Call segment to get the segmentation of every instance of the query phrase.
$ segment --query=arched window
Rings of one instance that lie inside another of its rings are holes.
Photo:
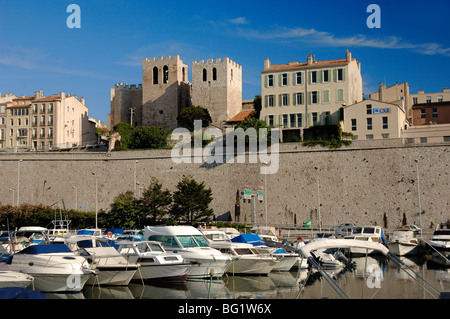
[[[205,69],[203,69],[203,81],[206,82],[207,80],[207,70]]]
[[[185,71],[185,67],[183,67],[182,70],[182,79],[184,83],[186,80]]]
[[[217,69],[215,68],[213,68],[213,81],[216,81],[217,79]]]
[[[153,69],[153,84],[158,84],[158,68],[155,66]]]
[[[163,83],[168,83],[169,72],[168,71],[168,67],[166,64],[163,68]]]

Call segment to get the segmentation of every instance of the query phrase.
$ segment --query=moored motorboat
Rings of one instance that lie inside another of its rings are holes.
[[[84,257],[96,271],[97,275],[87,281],[87,285],[95,285],[93,284],[106,285],[123,286],[129,283],[139,268],[138,264],[129,262],[113,247],[105,247],[101,245],[102,239],[92,236],[85,235],[67,238],[66,241],[69,246],[76,255]]]
[[[408,227],[397,227],[393,232],[387,245],[387,246],[392,253],[398,256],[421,255],[424,251],[424,247],[416,236],[416,232],[412,229]]]
[[[196,279],[216,277],[222,277],[231,261],[231,256],[220,252],[216,249],[210,247],[207,241],[199,230],[191,226],[147,226],[141,231],[146,240],[161,242],[166,251],[180,254],[183,258],[194,263],[190,273],[188,279]]]
[[[132,263],[139,264],[140,268],[135,274],[132,279],[141,279],[147,281],[161,281],[175,283],[185,282],[192,268],[192,263],[184,260],[181,255],[167,252],[165,250],[159,242],[142,240],[140,241],[136,241],[128,239],[120,239],[120,236],[116,242],[118,252],[129,262]]]
[[[15,254],[10,258],[9,265],[10,270],[25,273],[34,277],[34,285],[37,290],[44,292],[80,292],[83,288],[87,281],[95,275],[95,271],[90,268],[85,258],[75,255],[65,244],[40,244],[27,247]]]
[[[13,287],[17,287],[24,288],[31,287],[33,284],[34,278],[31,276],[27,274],[15,271],[7,270],[0,270],[0,288]]]
[[[351,235],[343,237],[346,239],[351,239],[372,242],[376,243],[385,244],[386,242],[382,228],[379,226],[364,226],[360,227],[354,227]],[[349,250],[352,256],[359,256],[369,254],[379,254],[379,251],[376,250],[363,248],[355,246],[351,246]]]
[[[428,244],[431,248],[432,252],[440,252],[446,255],[450,254],[450,222],[444,222],[446,223],[441,223],[437,225],[431,239],[428,243]]]

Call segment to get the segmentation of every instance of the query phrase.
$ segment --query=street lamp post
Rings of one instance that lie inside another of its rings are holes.
[[[78,208],[78,195],[77,188],[76,186],[72,186],[73,189],[75,189],[75,210],[79,209]]]
[[[134,193],[136,194],[137,183],[136,168],[138,161],[137,159],[134,163]]]
[[[417,180],[418,198],[418,205],[419,213],[420,231],[420,235],[422,239],[422,216],[421,218],[422,213],[421,206],[420,189],[420,184],[419,173],[418,168],[419,170],[418,161],[419,163],[418,159],[415,160],[416,164],[416,172]]]
[[[267,200],[268,196],[267,195],[267,170],[265,170],[264,173],[264,206],[265,222],[265,226],[269,225],[268,224],[268,215]],[[267,167],[268,163],[268,162],[264,162],[261,163]]]
[[[98,218],[98,178],[97,176],[93,171],[92,174],[95,178],[95,210],[96,214],[95,223],[95,227],[97,230],[98,226],[97,222]]]
[[[20,164],[22,161],[22,160],[21,158],[18,162],[17,175],[17,207],[19,206],[19,202],[20,186]]]
[[[317,187],[318,205],[318,210],[319,228],[319,232],[321,232],[321,221],[320,204],[320,192],[319,175],[319,170],[317,166],[315,166],[316,173]]]

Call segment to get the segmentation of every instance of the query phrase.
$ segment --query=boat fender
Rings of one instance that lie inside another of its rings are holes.
[[[108,238],[112,238],[112,234],[113,236],[112,232],[108,232],[107,235]]]
[[[305,241],[303,239],[300,235],[297,239],[297,240],[301,240],[303,242]]]

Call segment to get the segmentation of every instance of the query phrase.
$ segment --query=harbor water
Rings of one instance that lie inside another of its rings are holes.
[[[441,292],[450,292],[450,269],[437,266],[425,257],[421,257],[417,259],[401,258],[406,265],[405,271],[387,261],[382,257],[369,256],[365,257],[352,258],[357,267],[350,269],[327,269],[325,274],[321,275],[316,271],[309,271],[305,269],[292,270],[288,272],[272,272],[265,276],[240,276],[229,274],[219,279],[201,280],[187,280],[185,284],[144,283],[140,281],[131,282],[128,286],[85,286],[81,293],[45,293],[47,299],[163,299],[167,300],[222,299],[232,300],[253,299],[348,299],[438,299]],[[423,286],[423,279],[428,284]]]

